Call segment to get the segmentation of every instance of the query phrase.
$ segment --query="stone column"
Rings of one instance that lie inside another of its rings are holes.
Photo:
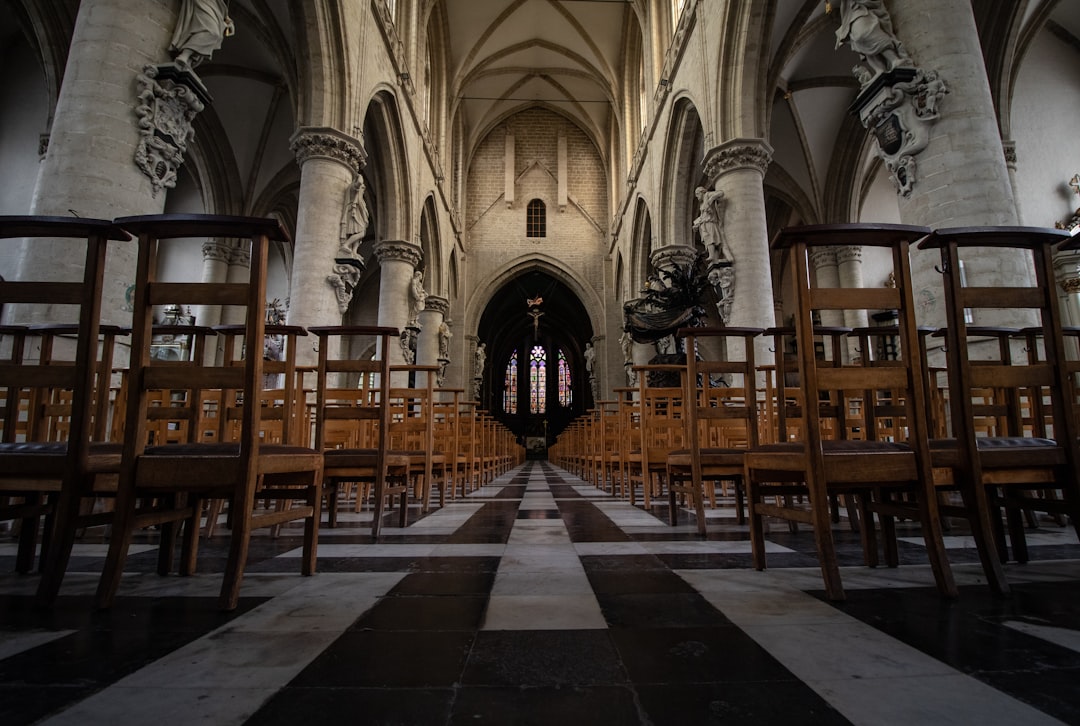
[[[898,195],[901,222],[934,228],[1017,224],[1018,216],[972,6],[968,0],[909,0],[889,3],[894,29],[918,69],[935,72],[949,92],[937,103],[937,114],[925,148],[915,156],[917,173],[909,196]],[[965,270],[969,285],[1032,284],[1033,274],[1028,256],[981,250],[975,255],[965,256]],[[941,262],[937,251],[913,253],[913,288],[917,297],[934,303],[925,306],[923,324],[945,325],[942,282],[934,267]],[[1022,327],[1036,323],[1030,316],[1010,311],[980,312],[975,324]]]
[[[419,322],[421,329],[418,337],[416,355],[416,363],[424,365],[435,365],[440,364],[440,328],[449,310],[449,301],[445,298],[429,295],[425,299],[425,307],[419,314]],[[440,381],[445,373],[445,368],[439,375]]]
[[[814,283],[816,287],[834,288],[840,286],[840,276],[837,264],[837,257],[835,248],[827,247],[816,247],[808,249],[809,262],[814,271]],[[835,310],[825,310],[820,312],[819,324],[828,327],[843,327],[845,323],[843,311]],[[832,347],[825,347],[826,358],[832,359]]]
[[[764,198],[763,179],[772,155],[772,149],[763,139],[735,138],[706,152],[704,166],[706,177],[711,180],[713,188],[724,192],[727,202],[723,223],[725,235],[735,272],[735,278],[729,326],[770,328],[775,325],[772,273]],[[760,365],[771,361],[770,341],[760,337],[756,341],[755,356]]]
[[[862,259],[862,246],[844,246],[836,249],[836,257],[839,283],[842,287],[857,288],[863,288]],[[864,309],[843,311],[843,325],[852,328],[868,327],[869,323],[868,312]],[[848,361],[855,360],[860,354],[857,350],[857,342],[853,339],[849,339],[847,343]]]
[[[136,79],[146,65],[169,62],[167,48],[176,19],[177,3],[136,0],[85,0],[80,3],[44,157],[36,181],[30,213],[35,215],[78,216],[109,219],[127,215],[160,213],[164,208],[165,194],[155,194],[151,182],[134,161],[140,138],[135,110],[137,105]],[[21,251],[17,277],[28,279],[81,279],[83,256],[70,254],[70,242],[36,240]],[[133,278],[136,253],[135,244],[110,243],[102,302],[103,323],[130,325],[125,296]],[[18,322],[47,322],[53,319],[51,306],[42,305],[15,312]]]
[[[303,326],[340,324],[343,312],[335,286],[327,278],[335,274],[335,258],[341,245],[341,223],[350,187],[366,160],[366,154],[361,141],[331,128],[304,127],[292,136],[291,145],[301,169],[301,176],[288,316],[288,323]],[[314,363],[314,352],[300,347],[297,364],[310,365]],[[346,310],[351,297],[350,288],[343,306]]]
[[[422,249],[417,245],[406,241],[387,240],[377,243],[374,253],[380,263],[380,287],[378,317],[378,325],[395,327],[404,333],[409,316],[409,290],[413,274],[423,257]],[[389,356],[392,364],[402,364],[406,361],[401,346],[392,346]]]
[[[1054,264],[1056,280],[1064,294],[1059,294],[1059,299],[1063,325],[1072,326],[1080,326],[1080,254],[1074,253],[1064,253],[1055,257]]]

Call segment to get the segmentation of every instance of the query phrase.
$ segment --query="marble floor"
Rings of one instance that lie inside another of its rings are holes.
[[[391,527],[373,544],[368,513],[350,514],[320,535],[318,575],[299,576],[299,531],[255,537],[238,610],[225,614],[215,609],[227,539],[218,535],[201,548],[200,576],[157,577],[151,542],[134,548],[115,608],[97,613],[89,606],[105,548],[91,537],[79,544],[56,608],[46,614],[31,607],[36,578],[14,576],[14,543],[0,543],[0,724],[149,724],[158,721],[222,724],[655,724],[1080,724],[1080,548],[1074,530],[1046,522],[1030,534],[1032,563],[1007,567],[1015,595],[1005,600],[989,595],[970,541],[953,529],[948,544],[962,596],[945,602],[936,594],[917,533],[900,541],[903,564],[895,569],[862,567],[858,538],[842,520],[836,528],[848,600],[840,605],[825,601],[810,534],[773,525],[768,540],[770,570],[752,570],[747,527],[736,524],[731,507],[709,511],[709,538],[700,540],[686,511],[675,528],[668,526],[666,505],[644,510],[612,497],[545,462],[529,462],[475,492],[425,516],[411,509],[408,528]]]

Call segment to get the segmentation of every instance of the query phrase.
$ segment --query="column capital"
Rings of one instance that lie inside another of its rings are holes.
[[[425,304],[424,311],[430,311],[440,313],[445,317],[450,308],[450,304],[447,298],[431,295],[427,295],[425,299]]]
[[[290,139],[290,148],[296,156],[298,162],[301,166],[310,159],[319,158],[337,161],[356,173],[366,165],[367,153],[363,145],[363,139],[358,139],[329,127],[300,127]]]
[[[423,251],[417,244],[401,240],[384,240],[377,243],[374,248],[374,254],[381,264],[387,261],[393,260],[407,262],[414,268],[423,260]]]
[[[704,154],[704,172],[711,185],[724,173],[738,169],[749,169],[758,171],[764,177],[766,170],[772,159],[773,148],[764,139],[735,138],[714,147]]]
[[[841,264],[848,262],[861,262],[862,258],[862,246],[844,246],[835,248],[836,263]]]
[[[202,253],[204,261],[209,260],[224,262],[228,262],[230,255],[229,246],[218,239],[207,239],[202,246]]]
[[[809,260],[816,270],[820,269],[828,265],[835,265],[838,259],[837,250],[831,247],[813,247],[809,249]]]

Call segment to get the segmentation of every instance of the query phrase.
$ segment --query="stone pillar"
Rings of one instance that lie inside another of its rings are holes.
[[[80,3],[44,159],[40,165],[30,209],[30,214],[112,219],[118,216],[159,213],[164,209],[165,194],[155,195],[151,181],[134,162],[138,144],[136,79],[145,65],[169,62],[167,48],[176,19],[177,3],[136,0],[85,0]],[[70,254],[70,242],[37,240],[22,249],[17,277],[28,279],[81,279],[83,256]],[[109,247],[102,302],[103,323],[130,325],[125,293],[133,278],[136,254],[135,244],[112,243]],[[12,322],[48,322],[54,319],[52,306],[40,305],[13,312]]]
[[[724,192],[727,203],[723,222],[724,234],[735,271],[735,278],[729,326],[770,328],[775,325],[772,273],[763,186],[764,175],[772,156],[772,148],[762,139],[735,138],[706,152],[704,166],[706,177],[711,180],[713,188]],[[756,341],[755,357],[760,365],[771,361],[770,341],[760,337]]]
[[[328,278],[335,274],[335,259],[341,245],[341,223],[351,185],[366,161],[366,154],[361,141],[331,128],[304,127],[292,136],[291,145],[301,169],[301,180],[290,292],[288,323],[303,326],[341,324],[342,308],[339,304],[338,289]],[[300,347],[297,364],[312,365],[315,353]],[[350,287],[344,306],[352,299]]]
[[[901,222],[934,228],[1017,224],[1017,211],[972,6],[968,0],[909,0],[889,3],[894,30],[919,70],[935,72],[949,92],[937,103],[937,114],[925,148],[916,155],[917,173],[909,196],[898,196]],[[1032,284],[1033,274],[1028,256],[981,250],[964,258],[968,285]],[[934,267],[941,264],[938,252],[913,253],[913,287],[916,297],[933,303],[924,306],[922,324],[945,325],[942,282]],[[1036,323],[1030,316],[1010,311],[980,312],[975,324],[1022,327]]]
[[[1080,253],[1065,253],[1057,256],[1054,261],[1055,278],[1063,293],[1059,295],[1060,308],[1062,313],[1062,324],[1068,326],[1080,326]]]
[[[421,329],[418,339],[416,354],[416,363],[423,365],[435,365],[440,364],[440,359],[445,358],[448,362],[450,357],[440,355],[440,328],[449,310],[449,301],[445,298],[429,295],[425,299],[425,306],[419,315],[419,322]],[[439,374],[440,381],[445,373],[445,367]]]
[[[413,274],[423,257],[422,250],[418,245],[404,241],[387,240],[379,242],[376,246],[374,252],[380,264],[380,289],[378,315],[378,324],[382,326],[392,326],[405,333],[409,315],[409,290]],[[392,346],[389,356],[392,364],[404,364],[406,360],[400,346]]]
[[[856,288],[863,288],[862,253],[862,246],[844,246],[836,249],[836,258],[839,284],[843,287]],[[869,317],[865,309],[843,311],[843,325],[852,328],[860,328],[869,326]],[[847,345],[848,361],[856,359],[860,354],[857,350],[857,342],[853,339],[849,339]]]

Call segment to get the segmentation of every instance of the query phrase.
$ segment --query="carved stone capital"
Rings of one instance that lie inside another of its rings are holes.
[[[251,257],[250,248],[245,246],[241,247],[233,246],[228,247],[228,264],[250,267]]]
[[[835,248],[827,247],[813,247],[809,249],[809,260],[816,270],[823,268],[830,265],[836,265],[838,260],[837,252]]]
[[[414,243],[398,240],[384,240],[376,244],[374,248],[374,254],[381,264],[387,261],[403,261],[408,263],[414,268],[418,266],[423,258],[422,249]]]
[[[658,270],[674,267],[690,267],[701,254],[696,248],[685,245],[667,245],[653,251],[650,260],[653,267]]]
[[[1080,279],[1080,253],[1071,251],[1069,252],[1059,253],[1054,256],[1053,263],[1055,277],[1059,284],[1068,292],[1074,292],[1078,290],[1069,290],[1068,283]]]
[[[1061,281],[1061,286],[1064,291],[1069,294],[1073,294],[1080,293],[1080,277],[1073,277]]]
[[[290,140],[290,148],[296,156],[298,162],[301,166],[310,159],[317,158],[337,161],[356,173],[366,165],[367,153],[363,145],[363,139],[358,139],[328,127],[302,127],[295,132]]]
[[[764,175],[772,159],[773,149],[767,142],[761,139],[736,138],[713,148],[705,154],[704,171],[711,187],[723,173],[737,169],[753,169]]]
[[[862,246],[844,246],[836,248],[836,260],[839,265],[847,262],[861,262],[862,258]]]
[[[227,245],[219,240],[208,240],[202,244],[202,252],[204,261],[211,261],[228,263],[230,255],[230,251]]]
[[[428,294],[425,299],[424,310],[441,313],[445,317],[449,311],[450,307],[449,300],[445,298]]]

